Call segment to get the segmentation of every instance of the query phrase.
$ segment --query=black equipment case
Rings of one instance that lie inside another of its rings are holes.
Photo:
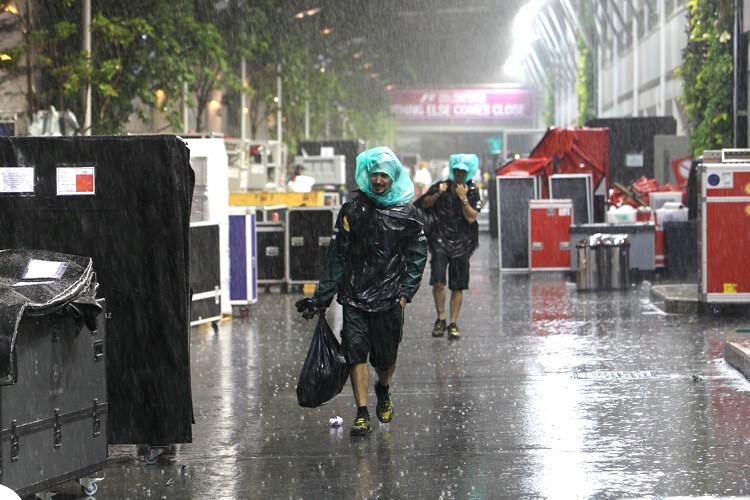
[[[280,284],[286,282],[285,256],[286,252],[285,243],[286,237],[285,222],[258,222],[256,225],[258,272],[258,285]]]
[[[184,141],[175,135],[155,136],[75,137],[0,137],[0,167],[34,167],[33,188],[24,194],[4,193],[0,198],[0,248],[47,250],[92,258],[99,285],[98,296],[107,299],[108,319],[107,361],[108,443],[161,445],[191,442],[193,424],[189,348],[189,225],[194,176],[189,164],[189,151]],[[61,184],[59,174],[80,166],[94,167],[89,177]],[[83,193],[70,193],[80,188]]]
[[[190,325],[196,325],[208,322],[215,322],[220,320],[222,315],[221,306],[220,240],[220,232],[218,223],[204,222],[193,222],[190,226],[190,286],[192,294],[190,316]]]
[[[331,239],[336,213],[333,207],[293,207],[287,211],[287,276],[289,284],[317,283]]]
[[[17,382],[13,385],[0,387],[0,483],[15,491],[22,497],[71,479],[79,479],[105,468],[107,459],[107,403],[105,329],[106,308],[97,318],[97,329],[93,332],[82,326],[80,330],[73,315],[54,313],[38,316],[24,315],[19,325],[15,350],[17,358]],[[93,487],[83,490],[88,494],[94,494],[97,488],[93,482]]]
[[[529,235],[528,216],[528,201],[539,198],[540,187],[538,178],[534,176],[496,176],[496,200],[498,227],[498,246],[501,271],[529,272],[529,256],[528,239]]]

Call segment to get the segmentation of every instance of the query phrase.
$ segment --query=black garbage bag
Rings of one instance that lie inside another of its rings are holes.
[[[350,367],[344,356],[340,345],[324,316],[321,314],[317,325],[304,363],[299,378],[296,390],[299,405],[303,407],[315,408],[329,401],[341,392],[349,375]]]

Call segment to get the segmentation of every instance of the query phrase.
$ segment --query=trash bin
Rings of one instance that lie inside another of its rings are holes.
[[[578,261],[577,276],[577,290],[594,290],[601,289],[601,264],[602,260],[601,255],[601,233],[597,233],[586,238],[580,240],[576,245]]]
[[[628,236],[624,234],[607,234],[597,233],[579,241],[576,245],[578,261],[577,278],[577,290],[609,290],[624,289],[628,287],[630,283],[629,275],[630,261],[630,244]]]
[[[96,299],[97,283],[90,258],[33,250],[1,250],[0,255],[0,418],[0,482],[22,496],[46,490],[55,484],[77,478],[85,494],[95,495],[98,480],[91,475],[105,468],[107,457],[107,398],[103,301]]]
[[[629,273],[630,263],[630,244],[628,235],[624,234],[614,234],[610,235],[603,235],[601,239],[602,250],[603,276],[602,288],[612,290],[625,289],[629,287],[630,283],[630,277]]]

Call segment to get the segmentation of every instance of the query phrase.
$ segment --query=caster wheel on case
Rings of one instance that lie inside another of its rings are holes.
[[[98,490],[98,487],[97,483],[93,483],[90,487],[87,487],[82,485],[81,488],[83,494],[90,497],[91,496],[95,496]]]
[[[156,450],[152,449],[145,455],[144,454],[144,459],[145,463],[149,465],[153,465],[157,463],[158,459],[158,457],[161,453],[160,454],[160,450]]]
[[[103,478],[93,478],[90,477],[86,478],[79,478],[77,481],[81,487],[81,490],[84,495],[88,497],[92,497],[95,496],[98,490],[98,482],[103,480]]]

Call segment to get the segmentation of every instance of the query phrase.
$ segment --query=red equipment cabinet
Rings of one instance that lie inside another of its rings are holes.
[[[528,200],[529,240],[529,270],[561,270],[568,271],[570,267],[570,252],[569,229],[573,221],[573,204],[571,199]]]
[[[701,168],[700,253],[701,260],[700,279],[700,293],[701,301],[707,303],[750,303],[750,204],[750,150],[722,150],[719,163],[716,152],[704,152],[704,163]]]

